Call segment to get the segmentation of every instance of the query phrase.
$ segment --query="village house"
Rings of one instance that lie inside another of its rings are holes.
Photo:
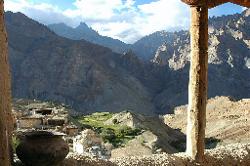
[[[30,128],[41,128],[42,124],[43,126],[43,121],[42,117],[36,116],[31,116],[29,117],[23,117],[19,119],[17,119],[16,126],[18,129],[23,128],[25,129]]]

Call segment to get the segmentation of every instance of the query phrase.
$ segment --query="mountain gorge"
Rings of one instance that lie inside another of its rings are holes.
[[[19,98],[27,98],[45,100],[51,100],[68,104],[77,110],[85,113],[109,111],[114,112],[119,112],[125,110],[129,110],[143,114],[153,114],[157,113],[164,114],[172,111],[172,108],[178,105],[187,103],[187,92],[190,48],[189,43],[189,33],[186,31],[172,32],[156,32],[143,38],[132,45],[126,45],[116,40],[109,38],[112,42],[107,41],[108,45],[115,41],[121,44],[111,44],[117,47],[117,51],[113,46],[108,46],[97,40],[101,36],[99,34],[82,23],[78,28],[88,31],[85,35],[73,34],[74,29],[59,24],[53,28],[50,24],[50,29],[20,13],[15,13],[7,12],[5,16],[7,29],[9,40],[9,50],[12,78],[12,88],[13,96]],[[219,17],[210,19],[209,34],[209,97],[213,97],[219,95],[232,96],[236,98],[243,98],[250,97],[250,32],[248,27],[250,26],[250,10],[246,10],[241,14]],[[121,54],[114,52],[123,52],[123,48],[131,50]],[[60,33],[54,28],[60,26]],[[57,34],[51,31],[57,31]]]

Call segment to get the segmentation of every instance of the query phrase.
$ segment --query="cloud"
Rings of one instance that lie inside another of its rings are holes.
[[[32,1],[24,0],[5,0],[4,7],[5,7],[5,11],[20,12],[24,13],[26,15],[31,18],[36,20],[44,24],[50,24],[55,23],[66,22],[70,25],[75,25],[79,24],[79,21],[75,20],[64,15],[62,9],[61,11],[59,7],[46,3],[41,3],[35,4],[37,3],[32,3]]]
[[[178,0],[160,0],[151,2],[151,3],[135,6],[135,0],[129,0],[125,1],[119,0],[77,0],[74,4],[76,8],[74,9],[67,10],[63,13],[69,17],[79,17],[90,25],[102,35],[110,36],[114,38],[119,39],[126,42],[131,43],[140,38],[144,36],[159,30],[172,30],[187,29],[189,25],[189,8],[183,4]]]
[[[22,11],[22,10],[24,7],[29,5],[29,3],[27,1],[23,0],[11,0],[7,1],[5,0],[4,5],[6,11],[11,11],[15,12]]]
[[[142,37],[159,30],[168,30],[187,29],[189,25],[189,11],[188,7],[182,4],[180,0],[163,0],[153,1],[146,4],[136,5],[136,0],[77,0],[72,4],[74,8],[63,10],[56,6],[45,3],[33,3],[32,1],[22,0],[7,0],[5,6],[5,10],[10,10],[15,12],[18,11],[22,12],[28,16],[45,24],[48,24],[62,22],[72,26],[77,26],[81,22],[85,22],[100,33],[100,34],[118,39],[128,43],[132,43]]]
[[[146,34],[151,33],[155,31],[164,29],[169,30],[169,29],[180,28],[180,27],[185,29],[188,27],[189,23],[189,11],[188,7],[181,3],[181,1],[177,0],[158,0],[160,1],[153,2],[146,4],[138,6],[140,12],[145,16],[137,19],[136,21],[140,22],[139,26],[145,27],[142,30],[142,34]]]
[[[84,19],[104,20],[108,20],[113,17],[116,13],[115,12],[116,10],[120,10],[123,6],[123,4],[121,0],[76,0],[74,3],[76,9],[72,10],[73,9],[69,9],[64,12],[64,14],[70,17],[81,17]]]

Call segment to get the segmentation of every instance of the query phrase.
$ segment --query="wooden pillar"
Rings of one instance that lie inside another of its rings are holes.
[[[189,83],[189,96],[188,115],[187,138],[187,154],[195,160],[202,163],[204,157],[205,141],[206,112],[207,94],[207,81],[208,59],[208,8],[205,4],[203,5],[195,6],[191,6],[191,31],[190,29],[191,37],[191,61]]]
[[[10,135],[9,131],[8,130],[8,125],[10,118],[10,116],[9,118],[11,106],[10,108],[10,79],[9,66],[7,57],[8,53],[7,48],[7,37],[5,28],[4,23],[4,4],[3,0],[0,0],[0,165],[3,166],[10,166],[10,145],[8,140]]]
[[[190,29],[191,37],[191,64],[190,69],[189,92],[188,120],[187,133],[187,154],[197,161],[203,162],[205,144],[205,137],[206,115],[207,93],[207,87],[208,55],[208,8],[212,8],[225,3],[230,2],[246,7],[250,7],[250,0],[180,0],[183,2],[190,6],[191,6],[191,31]]]

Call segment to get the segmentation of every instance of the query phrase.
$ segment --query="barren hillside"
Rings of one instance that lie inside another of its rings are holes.
[[[250,140],[250,99],[243,99],[239,101],[235,101],[228,97],[216,97],[208,100],[207,111],[207,118],[206,137],[209,138],[218,139],[220,145],[225,145],[233,143],[248,143]],[[176,107],[174,111],[176,114],[170,114],[164,116],[165,123],[172,128],[176,129],[180,129],[184,134],[186,130],[187,109],[187,105],[184,106]]]

